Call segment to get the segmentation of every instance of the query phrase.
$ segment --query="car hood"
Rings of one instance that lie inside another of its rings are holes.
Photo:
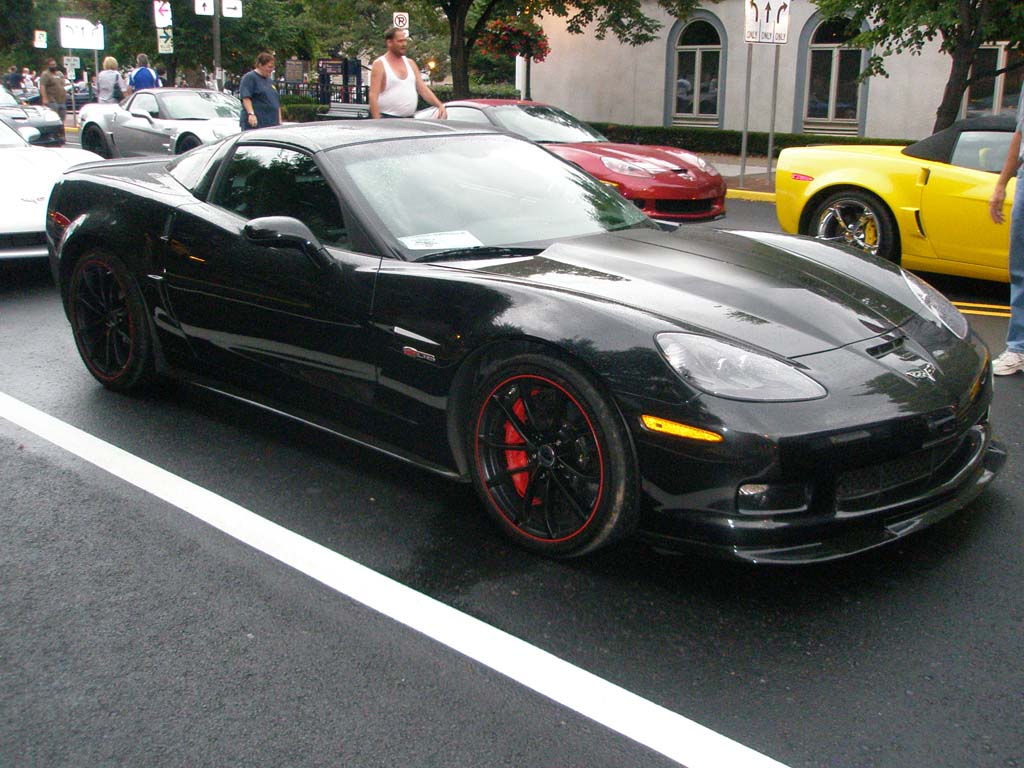
[[[543,285],[623,305],[661,317],[676,326],[723,336],[791,358],[818,353],[875,337],[909,321],[920,308],[897,267],[804,238],[753,232],[731,232],[701,227],[688,227],[673,233],[651,230],[635,230],[591,236],[555,244],[535,257],[451,263],[447,266]]]
[[[614,158],[640,165],[654,173],[679,173],[686,170],[695,180],[714,179],[720,178],[717,170],[694,154],[681,149],[664,146],[638,145],[607,142],[582,142],[580,143],[560,143],[544,144],[547,148],[564,159],[578,163],[586,156],[599,160],[603,157]]]
[[[102,160],[97,154],[77,149],[54,149],[38,147],[17,147],[0,149],[0,167],[6,177],[18,179],[20,183],[3,185],[0,195],[0,228],[7,232],[41,230],[44,222],[46,203],[55,182],[66,168],[79,163]]]

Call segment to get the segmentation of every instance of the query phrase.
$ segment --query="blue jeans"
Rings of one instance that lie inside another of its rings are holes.
[[[1018,171],[1015,195],[1010,221],[1009,268],[1010,280],[1010,300],[1011,314],[1007,336],[1007,348],[1024,354],[1024,165]]]

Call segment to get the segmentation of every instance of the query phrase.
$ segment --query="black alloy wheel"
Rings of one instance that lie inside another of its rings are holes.
[[[179,140],[177,148],[177,153],[182,154],[195,148],[200,146],[202,143],[199,138],[192,134],[188,134]]]
[[[109,159],[111,154],[107,146],[101,130],[97,125],[89,125],[82,131],[81,142],[82,149],[93,152],[105,158]]]
[[[152,343],[147,328],[141,295],[137,285],[125,266],[116,256],[95,251],[82,256],[72,273],[68,297],[68,313],[78,350],[90,373],[106,387],[119,391],[128,391],[137,388],[149,380],[153,371]]]
[[[891,213],[885,204],[875,196],[859,190],[844,190],[830,195],[818,205],[810,219],[808,234],[825,241],[850,246],[899,264],[898,230]]]
[[[519,355],[489,371],[478,390],[474,406],[474,423],[469,447],[473,461],[473,481],[489,513],[505,533],[526,549],[552,556],[576,556],[594,550],[634,531],[638,514],[637,470],[632,445],[619,413],[588,378],[560,360],[539,355]]]

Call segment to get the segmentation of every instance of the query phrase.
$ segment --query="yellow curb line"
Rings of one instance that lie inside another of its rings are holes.
[[[776,200],[776,195],[772,192],[762,192],[750,190],[729,188],[726,192],[726,199],[735,199],[751,201],[768,202],[774,203]]]

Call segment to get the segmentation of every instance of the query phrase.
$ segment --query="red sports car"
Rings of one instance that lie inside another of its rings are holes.
[[[693,153],[675,147],[611,143],[601,134],[561,109],[538,102],[494,99],[470,99],[446,103],[448,119],[490,125],[544,145],[553,153],[583,169],[603,182],[614,187],[652,218],[676,221],[714,219],[724,215],[726,184],[713,165]],[[417,113],[416,118],[433,118],[437,110],[430,108]]]

